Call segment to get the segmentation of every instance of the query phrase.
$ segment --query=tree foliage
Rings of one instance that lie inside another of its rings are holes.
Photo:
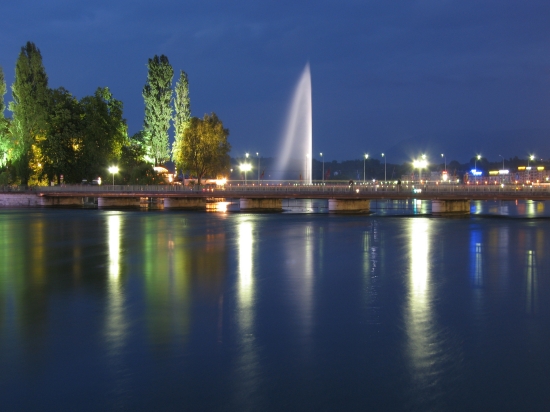
[[[9,122],[7,118],[5,118],[5,109],[6,109],[4,97],[7,91],[6,86],[3,70],[0,65],[0,167],[6,166],[8,159],[8,155],[10,146],[9,131]]]
[[[123,146],[128,142],[126,121],[123,117],[123,106],[122,102],[114,98],[108,88],[97,88],[94,95],[83,98],[80,102],[82,113],[82,125],[83,135],[81,155],[79,160],[82,178],[93,179],[102,175],[109,166],[117,162],[121,155]]]
[[[174,109],[175,114],[174,117],[175,139],[172,152],[172,157],[174,160],[180,157],[179,152],[181,149],[182,141],[185,130],[189,125],[191,117],[190,103],[188,79],[187,74],[182,70],[180,70],[180,76],[175,88]]]
[[[79,174],[80,160],[84,139],[82,125],[82,110],[77,99],[72,96],[67,90],[61,88],[50,91],[50,104],[46,129],[46,138],[40,142],[43,165],[43,170],[49,181],[56,180],[59,182],[60,176],[63,175],[66,182],[78,182],[81,178]]]
[[[13,151],[12,155],[17,172],[23,184],[31,183],[37,180],[41,174],[41,155],[38,143],[45,138],[45,134],[49,94],[48,87],[48,79],[42,61],[40,50],[30,41],[22,48],[16,63],[14,84],[12,86],[12,100],[9,105],[13,115],[10,129],[13,140]]]
[[[142,93],[145,104],[145,108],[144,131],[148,156],[153,160],[155,165],[161,164],[170,158],[169,152],[168,135],[168,131],[172,114],[171,102],[172,92],[173,69],[165,55],[158,56],[156,54],[153,59],[148,59],[148,71],[147,80]]]
[[[198,180],[198,184],[201,184],[201,180],[205,177],[209,176],[216,177],[217,175],[227,173],[230,165],[230,159],[229,154],[231,147],[227,139],[230,130],[224,128],[222,122],[214,112],[211,115],[205,114],[203,119],[192,117],[188,126],[184,131],[181,149],[179,153],[179,158],[176,160],[177,164],[181,164],[184,170],[190,171]]]

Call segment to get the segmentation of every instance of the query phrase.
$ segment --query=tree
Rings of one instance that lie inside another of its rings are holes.
[[[188,170],[197,177],[199,185],[201,183],[202,178],[208,175],[215,177],[219,174],[227,173],[230,165],[230,159],[229,154],[231,147],[227,140],[229,134],[229,130],[224,128],[222,122],[214,112],[211,115],[205,114],[203,119],[193,117],[190,121],[189,127],[185,129],[183,136],[182,145],[176,162],[182,165],[184,170]]]
[[[121,168],[119,177],[124,184],[153,184],[157,182],[155,180],[156,174],[151,164],[145,161],[145,157],[146,153],[143,138],[143,132],[140,131],[129,138],[128,144],[123,147],[120,162],[119,164]]]
[[[40,50],[31,42],[27,42],[20,52],[15,69],[15,78],[12,88],[12,101],[9,105],[13,115],[10,127],[13,140],[13,151],[12,156],[16,170],[22,184],[39,183],[42,177],[41,162],[41,155],[38,143],[45,138],[46,123],[48,106],[48,79],[43,65]]]
[[[5,117],[4,113],[6,108],[4,98],[5,93],[6,95],[6,85],[3,70],[0,65],[0,167],[4,167],[7,163],[10,144],[9,133],[8,131],[9,127],[9,121]]]
[[[153,59],[148,59],[148,73],[147,80],[142,93],[145,104],[145,109],[144,130],[148,155],[154,161],[155,166],[164,162],[170,158],[169,152],[168,135],[172,113],[171,105],[173,70],[166,56],[162,55],[159,58],[156,54]]]
[[[80,160],[83,144],[83,124],[82,120],[83,114],[82,109],[77,99],[72,96],[64,87],[50,91],[50,103],[46,133],[46,138],[40,143],[44,170],[50,182],[55,179],[59,182],[60,176],[64,175],[64,181],[71,183],[78,183],[81,179],[79,171]]]
[[[82,146],[79,150],[79,167],[80,179],[85,178],[89,180],[95,179],[105,173],[107,168],[118,161],[122,153],[122,149],[128,142],[126,121],[123,117],[123,106],[121,102],[114,98],[107,87],[97,89],[94,95],[83,98],[80,102],[82,113]]]
[[[172,159],[174,160],[180,157],[179,152],[181,149],[183,135],[190,122],[191,116],[190,105],[189,90],[187,74],[182,70],[180,70],[180,77],[175,88],[174,109],[175,113],[174,117],[175,139],[172,152]]]

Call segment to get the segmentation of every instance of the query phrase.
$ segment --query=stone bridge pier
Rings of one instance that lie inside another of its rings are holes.
[[[453,199],[451,200],[432,200],[432,215],[470,215],[470,200],[466,199]]]
[[[283,212],[282,203],[282,199],[256,198],[240,198],[240,210],[247,212]]]
[[[328,199],[328,207],[329,213],[370,213],[370,200],[366,199]]]

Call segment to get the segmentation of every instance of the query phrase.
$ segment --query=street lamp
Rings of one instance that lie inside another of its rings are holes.
[[[474,159],[474,169],[476,172],[476,176],[475,174],[474,179],[477,183],[477,160],[480,160],[481,159],[481,155],[476,155],[476,157]]]
[[[363,184],[365,184],[366,168],[366,160],[367,160],[369,155],[368,154],[364,154],[364,175]]]
[[[441,157],[444,158],[445,167],[444,169],[446,172],[446,156],[443,154],[441,154]]]
[[[383,153],[380,155],[384,158],[385,168],[385,177],[384,181],[386,182],[387,178],[386,169],[386,158],[384,153]]]
[[[528,158],[528,168],[530,165],[530,161],[533,161],[535,157],[534,155],[530,155]]]
[[[309,154],[306,154],[305,174],[304,179],[305,184],[309,184],[308,173],[308,168],[309,158]]]
[[[110,166],[112,167],[108,167],[110,168],[108,169],[111,174],[112,172],[113,180],[113,188],[114,186],[114,174],[117,173],[118,173],[119,169],[117,166]]]
[[[242,173],[243,171],[245,175],[245,186],[247,183],[247,172],[251,170],[251,165],[247,163],[243,163],[245,164],[241,164],[239,167]]]
[[[477,160],[480,160],[481,159],[481,155],[475,155],[477,156],[473,159],[475,159],[474,168],[476,171],[477,169]]]
[[[421,183],[421,174],[422,168],[426,168],[428,163],[427,163],[425,155],[422,155],[422,159],[420,160],[415,160],[413,163],[413,167],[419,169],[419,179]]]
[[[499,157],[503,158],[502,159],[503,167],[502,165],[502,170],[504,170],[504,157],[503,156],[499,154]]]
[[[258,185],[260,181],[260,161],[259,154],[257,151],[256,153],[258,161]]]
[[[323,154],[321,151],[320,155],[322,160],[322,182],[324,185],[324,161]]]

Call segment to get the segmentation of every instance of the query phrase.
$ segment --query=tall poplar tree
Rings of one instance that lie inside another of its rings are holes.
[[[168,131],[172,114],[171,102],[172,92],[173,69],[165,55],[158,57],[156,54],[153,59],[148,59],[148,72],[147,81],[143,89],[142,94],[144,98],[145,106],[144,132],[148,156],[154,161],[155,166],[164,162],[170,158],[168,138]]]
[[[6,93],[6,85],[3,70],[0,65],[0,168],[6,165],[8,158],[9,144],[8,121],[5,117],[5,109],[6,109],[4,97]]]
[[[31,41],[21,48],[15,69],[15,78],[12,87],[12,100],[9,107],[13,114],[12,121],[10,127],[13,140],[13,149],[12,158],[19,178],[22,184],[37,183],[41,180],[42,173],[41,168],[41,156],[39,144],[45,137],[45,133],[48,110],[48,79],[42,61],[40,50]]]
[[[186,73],[182,70],[180,70],[180,76],[175,88],[174,107],[174,118],[175,138],[172,153],[172,158],[175,162],[180,157],[180,153],[182,146],[182,141],[185,130],[189,127],[191,116],[189,91],[188,78]]]

